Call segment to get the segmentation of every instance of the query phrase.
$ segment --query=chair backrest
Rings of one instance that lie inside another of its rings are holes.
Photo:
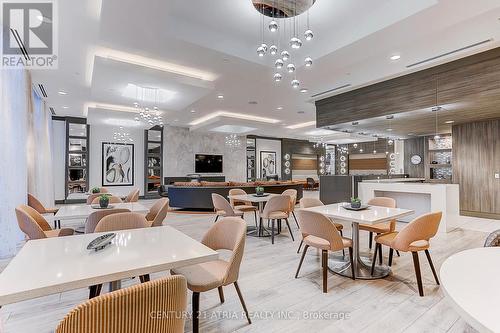
[[[312,207],[323,206],[324,205],[322,201],[316,198],[303,197],[299,202],[300,208],[308,208]]]
[[[442,212],[437,212],[433,213],[428,213],[420,216],[416,218],[406,225],[397,235],[392,242],[392,246],[396,249],[406,251],[408,250],[410,244],[415,241],[424,240],[428,241],[437,233],[442,216]]]
[[[150,210],[146,216],[146,220],[150,222],[152,221],[151,227],[161,226],[163,222],[167,215],[169,207],[169,199],[165,198],[160,198],[162,199],[157,200]]]
[[[105,210],[98,210],[94,212],[93,212],[89,215],[85,224],[85,233],[92,233],[94,232],[97,225],[100,221],[100,220],[106,216],[113,214],[130,212],[130,210],[128,209],[107,209]]]
[[[485,247],[500,247],[500,229],[498,230],[496,230],[489,234],[485,241],[484,246]]]
[[[213,224],[204,236],[201,243],[215,250],[219,250],[223,249],[232,251],[232,255],[228,261],[229,264],[224,275],[224,284],[229,284],[238,280],[239,270],[244,250],[246,234],[246,223],[241,217],[225,217]]]
[[[124,201],[127,202],[137,202],[139,199],[139,189],[134,189],[127,195]]]
[[[248,205],[252,205],[252,203],[248,201],[240,200],[236,200],[232,198],[230,198],[230,203],[232,207],[235,207],[235,205],[240,204]],[[242,189],[230,189],[229,192],[229,196],[238,195],[246,195],[247,193]]]
[[[298,221],[300,228],[301,232],[305,235],[310,235],[321,238],[327,240],[330,244],[330,250],[335,251],[340,250],[344,248],[342,238],[335,226],[329,218],[322,214],[317,212],[302,210],[298,210],[297,213]]]
[[[109,215],[102,218],[97,225],[94,232],[104,232],[120,230],[132,229],[143,228],[148,226],[147,222],[144,216],[140,214],[136,213],[129,212],[127,213],[118,213]]]
[[[396,208],[396,203],[395,199],[387,197],[374,197],[367,202],[368,205],[378,206],[392,208]],[[390,221],[390,232],[394,231],[396,227],[396,220],[394,219]]]
[[[114,196],[110,195],[106,197],[108,197],[110,205],[111,204],[121,203],[123,202],[122,199],[116,196]],[[92,204],[99,204],[99,196],[96,196],[91,203]]]
[[[264,208],[262,215],[263,218],[268,218],[270,213],[275,212],[280,212],[289,213],[290,205],[290,197],[288,196],[281,195],[277,196],[274,196],[269,199]]]
[[[101,194],[105,193],[109,193],[108,189],[104,187],[100,187],[100,192]]]
[[[297,199],[297,190],[293,189],[288,189],[284,191],[283,191],[282,195],[289,196],[290,198],[290,203],[289,212],[290,212],[294,211]]]
[[[214,208],[216,212],[219,211],[224,211],[226,216],[234,216],[237,214],[235,214],[233,209],[228,201],[222,196],[216,193],[212,193],[212,199]]]
[[[19,205],[15,210],[16,216],[20,229],[26,234],[29,239],[35,239],[48,238],[44,232],[52,230],[50,226],[47,222],[44,217],[33,208],[29,206],[25,205]]]
[[[56,333],[81,333],[102,332],[111,333],[134,332],[163,333],[163,332],[180,333],[184,332],[185,318],[185,313],[187,305],[187,285],[185,277],[180,274],[140,284],[96,297],[79,305],[65,316],[56,329]]]
[[[45,214],[47,211],[43,204],[34,196],[32,194],[28,193],[28,206],[32,207],[34,209],[41,214]]]
[[[86,204],[89,205],[93,203],[94,199],[98,198],[98,197],[103,194],[101,193],[96,193],[92,194],[89,194],[86,201]]]

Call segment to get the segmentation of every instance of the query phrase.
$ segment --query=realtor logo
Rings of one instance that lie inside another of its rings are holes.
[[[57,49],[56,28],[55,3],[49,0],[33,2],[24,2],[17,0],[2,0],[2,67],[5,68],[19,68],[23,67],[31,69],[53,69],[57,68],[57,57],[56,53]]]

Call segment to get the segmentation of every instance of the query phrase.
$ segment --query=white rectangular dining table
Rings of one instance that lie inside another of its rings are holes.
[[[279,194],[265,193],[262,195],[251,194],[233,195],[229,195],[228,198],[235,200],[242,201],[246,201],[258,204],[259,214],[259,225],[257,229],[251,226],[247,227],[247,235],[259,237],[269,237],[270,233],[263,225],[262,214],[265,203],[275,196],[279,196]]]
[[[398,208],[392,208],[377,206],[370,206],[366,209],[357,211],[349,210],[343,207],[346,203],[337,203],[322,206],[318,206],[304,209],[310,211],[318,212],[334,220],[346,221],[352,223],[352,230],[353,252],[354,259],[353,261],[355,277],[359,279],[376,279],[386,277],[390,272],[390,268],[383,265],[379,265],[375,266],[375,270],[373,276],[371,273],[371,258],[360,255],[359,246],[359,224],[375,224],[389,221],[413,214],[413,210]],[[352,277],[349,260],[344,260],[342,257],[342,260],[329,260],[329,269],[338,274],[345,276]]]
[[[55,221],[56,220],[85,219],[92,213],[101,209],[92,208],[92,205],[80,204],[69,204],[67,205],[62,205],[54,216]],[[110,208],[128,209],[132,212],[139,213],[146,213],[149,211],[147,207],[137,202],[133,202],[131,203],[122,203],[110,204]]]
[[[119,281],[123,279],[159,272],[218,259],[218,253],[170,226],[155,227],[117,231],[111,245],[99,251],[87,250],[87,244],[97,237],[106,233],[98,233],[34,240],[29,240],[0,274],[0,306],[21,301],[105,283]]]

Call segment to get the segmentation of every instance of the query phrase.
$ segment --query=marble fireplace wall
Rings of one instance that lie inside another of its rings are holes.
[[[212,175],[224,175],[227,181],[246,181],[246,159],[245,136],[241,136],[242,143],[241,147],[235,148],[228,147],[225,143],[226,134],[203,132],[193,132],[186,128],[169,126],[165,126],[164,131],[164,164],[163,175],[172,177],[177,176],[183,176],[195,172],[195,154],[199,153],[206,154],[223,154],[223,174],[209,174]]]

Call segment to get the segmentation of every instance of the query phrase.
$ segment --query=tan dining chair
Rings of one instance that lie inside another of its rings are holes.
[[[248,313],[243,297],[237,282],[239,274],[239,270],[244,251],[246,232],[246,223],[241,217],[225,217],[213,224],[202,239],[201,243],[214,250],[227,250],[231,251],[231,255],[228,261],[221,259],[185,267],[172,270],[171,273],[185,276],[187,280],[187,286],[193,292],[192,301],[193,333],[199,332],[199,305],[200,293],[208,291],[217,288],[218,290],[221,303],[225,303],[223,287],[228,285],[233,284],[238,295],[249,324],[251,324],[251,320]]]
[[[371,271],[373,275],[377,253],[381,248],[384,245],[389,247],[389,266],[392,266],[392,258],[394,249],[403,252],[411,252],[412,254],[415,272],[420,296],[424,296],[421,275],[418,252],[424,251],[437,284],[439,285],[439,281],[429,252],[430,244],[430,239],[436,235],[442,216],[442,212],[435,212],[422,215],[416,218],[409,223],[399,232],[395,231],[379,235],[375,237],[375,249]]]
[[[144,215],[136,213],[130,212],[125,212],[123,213],[117,213],[105,216],[106,217],[101,218],[94,230],[95,233],[104,232],[109,232],[123,230],[143,228],[150,227]],[[89,298],[99,296],[102,288],[102,284],[90,286]],[[139,277],[142,283],[147,282],[151,279],[148,273]]]
[[[43,215],[44,214],[52,214],[55,216],[58,211],[58,208],[47,208],[33,195],[29,193],[28,194],[28,206],[32,207],[34,209],[39,213]],[[54,229],[60,228],[60,221],[55,219],[54,222]]]
[[[290,205],[289,214],[292,214],[298,228],[299,228],[298,222],[296,217],[295,214],[295,208],[297,200],[297,190],[293,189],[288,189],[284,191],[283,190],[282,195],[286,195],[290,197]]]
[[[85,224],[85,233],[94,233],[97,225],[100,221],[100,220],[106,216],[113,214],[130,212],[130,210],[128,209],[108,209],[104,210],[98,210],[94,212],[93,212],[89,215]]]
[[[169,199],[167,198],[162,198],[158,200],[157,200],[146,215],[146,219],[149,226],[153,227],[162,226],[163,222],[167,215],[169,208]]]
[[[327,294],[328,251],[334,252],[347,248],[349,249],[350,264],[352,272],[352,279],[355,279],[353,260],[352,240],[341,236],[338,230],[329,218],[322,214],[317,212],[302,210],[297,211],[300,230],[307,235],[303,240],[305,245],[296,273],[295,278],[297,278],[307,250],[310,246],[322,251],[322,258],[323,292]]]
[[[29,240],[46,238],[66,236],[73,235],[75,230],[68,228],[52,229],[48,223],[42,215],[38,211],[31,207],[26,205],[19,205],[15,210],[17,220],[19,227],[28,238]]]
[[[139,189],[134,189],[125,197],[124,202],[128,203],[131,202],[138,202],[140,193]]]
[[[230,203],[233,208],[244,213],[247,212],[253,212],[254,214],[255,223],[256,227],[258,227],[257,216],[258,207],[254,206],[251,201],[238,200],[231,198],[230,199]],[[242,189],[230,189],[229,192],[229,196],[242,195],[247,195],[247,193]]]
[[[225,217],[236,216],[243,217],[244,213],[241,211],[237,209],[233,209],[233,208],[229,202],[222,196],[216,193],[212,193],[212,200],[216,216],[214,222],[218,222],[217,221],[220,216]]]
[[[93,203],[94,199],[99,197],[104,193],[92,193],[94,194],[90,194],[87,196],[86,203],[87,205],[91,205]]]
[[[314,198],[308,198],[306,197],[299,200],[299,206],[302,210],[302,208],[307,208],[320,206],[324,206],[324,204],[320,199]],[[342,237],[343,237],[343,225],[332,221],[336,228],[339,232]],[[302,245],[303,244],[303,240],[307,235],[302,234],[302,238],[301,242],[297,251],[297,253],[299,253]],[[343,254],[345,257],[345,252],[343,249]]]
[[[290,197],[287,195],[280,195],[271,197],[265,206],[261,216],[262,218],[271,222],[271,241],[274,245],[275,227],[275,223],[276,221],[278,226],[277,233],[281,232],[281,220],[285,220],[291,237],[293,242],[294,240],[293,233],[288,220],[289,216],[290,204]]]
[[[153,333],[184,333],[185,319],[185,313],[187,305],[187,286],[186,279],[181,276],[170,276],[164,278],[118,290],[89,300],[79,305],[65,316],[56,329],[56,333],[132,333],[136,332]]]
[[[108,197],[109,199],[109,204],[113,204],[122,203],[123,201],[122,199],[116,196],[109,195]],[[92,205],[99,204],[99,196],[97,197],[95,197],[91,203]]]

